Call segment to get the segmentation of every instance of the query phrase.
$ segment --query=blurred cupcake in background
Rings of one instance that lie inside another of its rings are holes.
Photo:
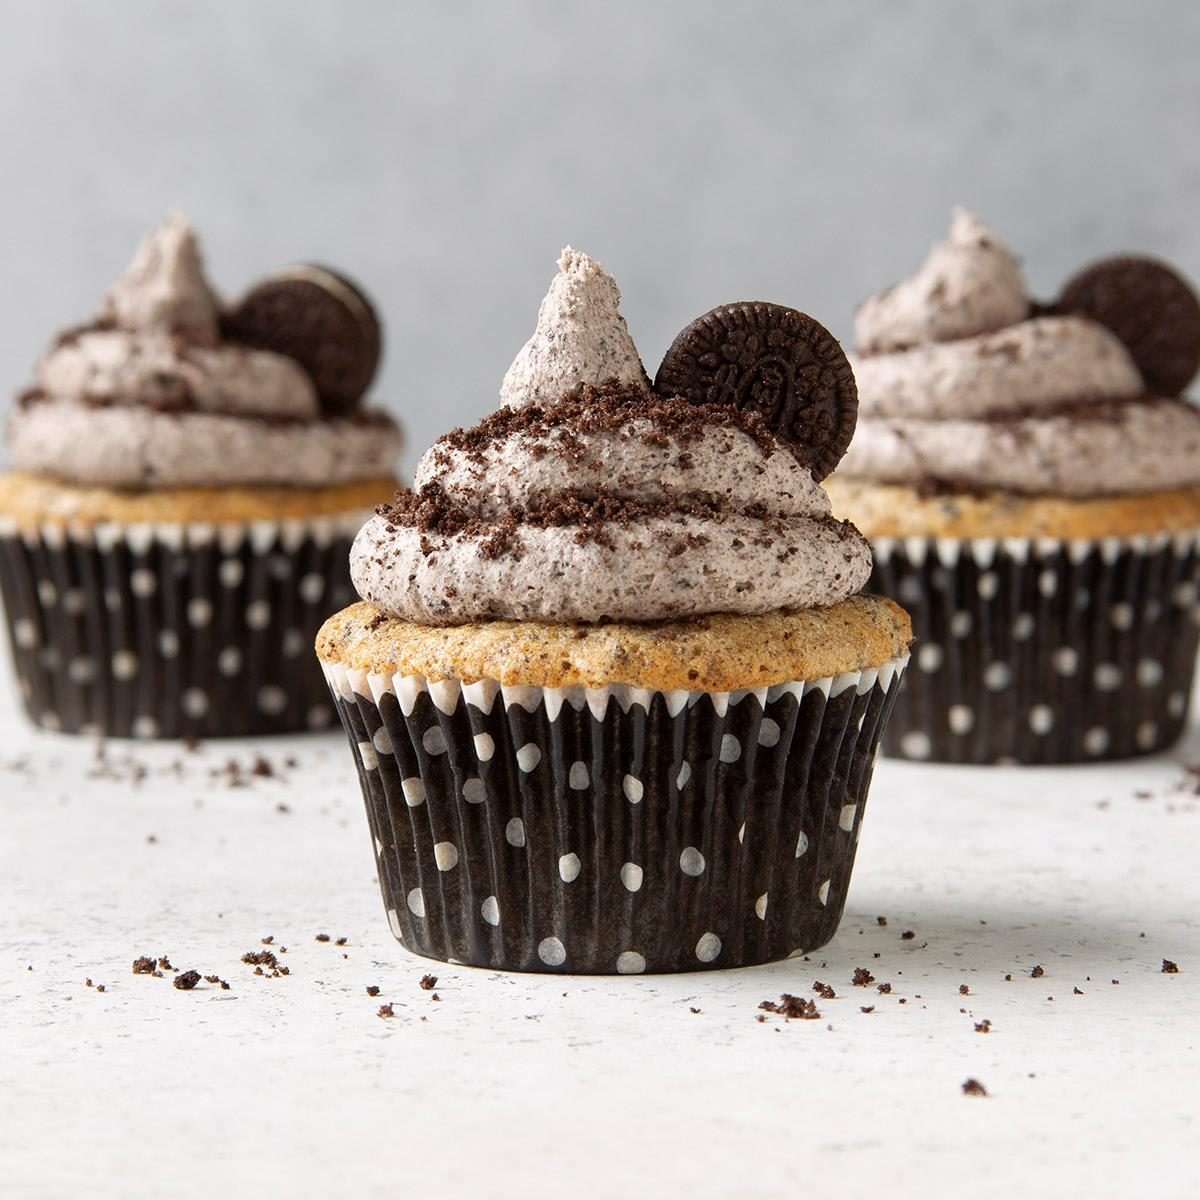
[[[36,368],[35,384],[17,400],[6,431],[11,472],[0,477],[0,581],[20,688],[30,717],[43,728],[80,733],[165,737],[271,733],[325,726],[332,714],[308,648],[323,614],[350,591],[345,556],[365,512],[393,492],[402,436],[389,415],[360,406],[380,355],[380,330],[369,303],[349,281],[321,267],[292,267],[256,285],[236,306],[221,306],[204,276],[194,233],[177,214],[145,239],[93,322],[61,334]]]
[[[414,485],[365,524],[354,545],[351,570],[362,601],[331,617],[316,644],[348,735],[365,798],[385,906],[394,934],[412,951],[438,958],[516,970],[622,973],[718,968],[765,962],[818,947],[834,935],[845,901],[876,750],[907,656],[911,627],[896,604],[858,594],[870,571],[869,547],[857,530],[833,518],[819,481],[839,459],[854,427],[855,384],[842,350],[818,322],[793,310],[759,302],[721,306],[686,327],[668,352],[652,389],[619,310],[617,286],[596,262],[568,248],[540,311],[536,331],[503,379],[501,408],[471,429],[449,432],[422,457]]]
[[[1071,280],[1053,305],[1032,302],[1014,257],[979,220],[958,210],[947,242],[937,245],[916,275],[861,305],[856,320],[860,425],[830,490],[836,511],[858,524],[871,539],[875,557],[872,590],[900,599],[913,615],[918,650],[885,741],[885,751],[910,758],[972,763],[1057,763],[1126,757],[1162,750],[1183,730],[1195,665],[1200,577],[1200,410],[1180,396],[1200,365],[1200,302],[1172,269],[1149,258],[1126,256],[1100,261]]]

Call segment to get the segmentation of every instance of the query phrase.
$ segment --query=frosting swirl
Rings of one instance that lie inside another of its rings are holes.
[[[1012,256],[980,222],[960,211],[955,214],[950,240],[936,248],[915,276],[860,307],[856,324],[859,355],[852,360],[859,389],[859,427],[840,468],[843,475],[887,482],[1086,496],[1167,489],[1200,482],[1200,413],[1190,404],[1147,396],[1145,382],[1125,347],[1107,328],[1082,316],[1034,315]]]
[[[402,492],[363,527],[351,552],[351,574],[360,595],[388,614],[434,626],[498,619],[574,622],[663,620],[717,612],[753,613],[833,604],[860,590],[870,573],[870,551],[858,530],[831,517],[829,499],[810,471],[755,413],[650,394],[616,305],[598,302],[617,291],[597,263],[565,254],[560,267],[577,291],[574,312],[589,311],[593,325],[573,343],[594,350],[573,354],[569,373],[559,357],[538,356],[545,369],[523,366],[506,377],[505,406],[472,428],[444,435],[420,460],[412,491]],[[535,340],[562,346],[543,305]],[[611,374],[617,359],[626,367],[623,377]],[[610,348],[629,342],[616,360]]]
[[[16,467],[83,485],[141,488],[256,484],[322,486],[390,474],[402,444],[397,426],[379,411],[344,420],[323,420],[316,390],[306,371],[291,358],[221,340],[217,302],[204,276],[194,232],[177,213],[144,240],[126,272],[110,290],[99,317],[92,325],[64,333],[37,366],[35,384],[12,414],[8,430],[8,451]]]

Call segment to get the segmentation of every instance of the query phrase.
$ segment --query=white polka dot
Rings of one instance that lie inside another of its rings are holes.
[[[988,664],[985,668],[983,674],[983,680],[985,687],[992,691],[1003,691],[1011,684],[1011,670],[1007,664],[999,661]]]
[[[535,743],[527,743],[517,750],[516,759],[518,766],[522,772],[529,773],[536,769],[541,760],[541,750]]]
[[[375,770],[378,766],[378,758],[374,747],[372,743],[368,741],[363,741],[358,743],[360,757],[364,767],[368,770]]]
[[[689,781],[691,776],[691,765],[685,762],[681,766],[676,778],[676,789],[682,791]]]
[[[544,964],[551,966],[561,966],[567,958],[565,948],[561,940],[556,937],[547,937],[540,942],[538,948],[538,956]]]
[[[776,721],[768,717],[764,716],[760,724],[757,741],[760,746],[770,748],[778,744],[781,736],[781,728]]]
[[[58,595],[57,589],[52,581],[43,579],[38,582],[37,589],[39,598],[43,606],[48,607],[52,607],[57,603]]]
[[[744,821],[739,828],[738,833],[738,839],[739,845],[744,843],[744,839],[746,828],[746,824]]]
[[[568,778],[568,784],[571,789],[581,791],[588,788],[590,779],[587,765],[581,761],[575,761],[570,768]]]
[[[1162,665],[1155,659],[1146,658],[1139,661],[1137,668],[1137,681],[1143,688],[1152,688],[1158,686],[1164,678],[1164,671]]]
[[[274,685],[267,685],[260,688],[257,697],[257,706],[264,715],[278,715],[286,711],[288,699],[286,691],[281,687]]]
[[[435,865],[440,872],[447,872],[454,869],[459,861],[459,853],[456,846],[451,842],[445,841],[435,843],[433,850]]]
[[[949,626],[952,636],[959,639],[963,639],[969,636],[973,627],[973,615],[967,611],[959,611],[952,615]]]
[[[39,655],[39,660],[44,668],[49,671],[57,671],[61,665],[61,657],[57,648],[51,646],[43,649]]]
[[[634,951],[624,951],[617,957],[616,968],[618,974],[637,974],[644,973],[646,969],[646,961],[643,955]]]
[[[68,675],[72,683],[80,685],[92,682],[96,674],[95,661],[83,655],[72,660],[68,665]]]
[[[267,628],[271,620],[271,607],[265,600],[257,600],[248,605],[245,611],[245,620],[250,629],[261,630]]]
[[[240,585],[244,576],[244,565],[239,559],[227,558],[220,563],[218,569],[218,578],[224,587],[232,589]]]
[[[474,742],[476,754],[479,761],[484,762],[488,761],[493,757],[495,750],[494,740],[491,735],[485,732],[474,735]]]
[[[831,882],[828,878],[819,886],[817,898],[819,903],[823,906],[827,906],[828,898]]]
[[[178,635],[171,630],[164,630],[159,633],[158,644],[160,653],[163,658],[170,659],[178,656],[180,645]]]
[[[130,587],[133,594],[138,597],[145,598],[154,595],[158,587],[158,579],[152,570],[143,567],[134,569],[130,576]]]
[[[1126,631],[1133,626],[1135,614],[1132,605],[1122,602],[1112,606],[1110,613],[1110,620],[1115,629]]]
[[[269,571],[276,580],[285,580],[289,578],[292,572],[292,560],[284,554],[276,554],[269,559]]]
[[[914,759],[927,759],[931,753],[932,748],[929,736],[922,731],[909,731],[900,738],[900,747],[902,752],[906,757]]]
[[[977,580],[977,593],[983,599],[987,600],[993,598],[999,590],[999,579],[997,573],[993,571],[984,571]]]
[[[800,858],[806,853],[809,846],[809,839],[806,833],[801,831],[799,835],[795,852],[795,858]]]
[[[757,898],[754,906],[757,917],[761,920],[765,920],[768,906],[768,894],[764,893]]]
[[[78,588],[69,588],[63,594],[62,601],[65,611],[74,615],[81,614],[86,608],[87,602],[84,592]]]
[[[1054,669],[1057,673],[1065,677],[1073,676],[1078,669],[1079,657],[1078,652],[1070,647],[1062,647],[1055,650],[1051,656],[1051,662]]]
[[[202,628],[207,626],[211,621],[213,613],[213,607],[210,601],[202,597],[195,597],[188,602],[186,611],[188,623],[194,628]]]
[[[440,726],[431,726],[422,734],[422,745],[426,753],[431,756],[438,756],[446,752],[447,748],[446,736]]]
[[[920,579],[912,575],[907,575],[899,581],[898,590],[898,596],[901,601],[913,604],[919,604],[923,597],[923,589]]]
[[[105,604],[109,611],[115,612],[121,609],[123,604],[123,598],[121,592],[114,588],[106,588],[104,594]]]
[[[326,728],[330,723],[333,715],[329,707],[322,704],[311,706],[306,716],[307,727],[314,730]]]
[[[423,780],[418,776],[410,776],[401,781],[402,792],[407,806],[411,808],[420,807],[426,801],[426,790]]]
[[[465,780],[462,786],[462,793],[464,798],[468,803],[475,804],[483,803],[486,798],[486,790],[482,780],[473,777]]]
[[[623,885],[629,892],[638,892],[642,886],[644,874],[642,866],[627,861],[622,867],[620,873],[620,878]]]
[[[727,764],[735,763],[740,758],[742,751],[741,743],[737,737],[731,734],[723,734],[719,756],[721,762]]]
[[[642,781],[630,774],[625,774],[622,783],[622,788],[625,798],[632,804],[640,803],[644,793],[644,787]]]
[[[944,657],[942,647],[936,643],[921,643],[917,650],[917,664],[920,670],[926,673],[934,673],[940,669]]]
[[[136,655],[129,651],[123,650],[114,653],[112,657],[111,668],[113,676],[119,681],[127,681],[133,678],[138,672],[138,661]]]
[[[372,741],[376,750],[380,754],[393,754],[393,745],[391,737],[386,726],[381,726],[373,734]]]
[[[1038,590],[1043,597],[1050,598],[1058,592],[1058,572],[1048,568],[1040,573],[1038,580]]]
[[[1155,747],[1158,737],[1158,727],[1153,721],[1145,721],[1140,724],[1135,733],[1135,739],[1139,748],[1143,750],[1151,750]]]
[[[1194,606],[1200,596],[1196,582],[1185,581],[1176,585],[1172,591],[1172,599],[1177,606],[1184,608]]]
[[[1177,718],[1183,716],[1186,710],[1187,704],[1187,700],[1184,693],[1178,692],[1173,694],[1169,697],[1167,706],[1169,714],[1173,717]]]
[[[1054,713],[1051,707],[1043,704],[1032,706],[1028,720],[1030,728],[1036,735],[1046,735],[1053,729],[1055,721]]]
[[[207,714],[209,707],[209,700],[207,695],[201,688],[189,688],[184,691],[181,698],[183,710],[189,717],[200,718]]]
[[[1122,680],[1121,670],[1114,664],[1110,663],[1101,663],[1096,668],[1094,674],[1094,684],[1100,691],[1113,691],[1120,687]]]
[[[13,622],[13,637],[18,646],[25,649],[33,649],[38,643],[37,628],[33,622],[27,618],[19,618]]]
[[[695,953],[698,960],[706,963],[714,961],[721,954],[722,945],[721,940],[715,933],[707,932],[698,940]]]
[[[325,580],[322,575],[315,573],[308,573],[301,578],[298,584],[298,591],[301,598],[305,603],[316,604],[322,599],[325,589]]]
[[[500,919],[500,915],[498,901],[496,896],[493,895],[486,898],[481,905],[481,916],[484,922],[493,927],[498,926]]]
[[[217,666],[220,673],[226,676],[232,676],[237,674],[241,668],[242,659],[240,650],[235,647],[227,647],[220,652],[217,659]]]
[[[143,738],[157,737],[159,728],[157,720],[149,715],[137,716],[132,723],[132,730],[133,736]]]
[[[560,857],[558,863],[559,875],[563,882],[568,883],[574,882],[578,877],[581,871],[581,862],[577,854],[571,852]]]
[[[961,704],[951,705],[947,715],[950,731],[961,736],[969,733],[974,726],[975,720],[974,712],[969,706]]]
[[[702,854],[697,848],[689,846],[682,851],[679,862],[680,868],[684,874],[695,877],[703,873],[705,866],[705,860]]]
[[[505,828],[505,839],[513,847],[520,848],[526,846],[526,835],[523,820],[517,816],[508,821]]]
[[[1086,753],[1090,756],[1096,757],[1105,753],[1109,745],[1110,739],[1109,733],[1105,728],[1097,726],[1089,729],[1085,732],[1083,739],[1083,746]]]
[[[306,652],[309,645],[308,639],[299,629],[287,629],[284,634],[282,645],[283,653],[286,657],[295,658]]]
[[[1014,639],[1018,641],[1028,640],[1033,633],[1035,628],[1035,622],[1032,614],[1024,613],[1018,615],[1013,622],[1012,633]]]
[[[844,832],[849,832],[853,829],[857,814],[857,806],[853,804],[842,805],[839,816],[839,828]]]
[[[423,893],[421,888],[417,887],[409,891],[406,898],[407,907],[414,916],[422,919],[425,915],[425,905]]]

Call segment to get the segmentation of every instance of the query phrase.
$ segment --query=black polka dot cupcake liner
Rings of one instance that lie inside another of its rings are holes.
[[[916,640],[913,661],[883,743],[885,753],[908,759],[973,764],[1054,764],[1126,758],[1164,750],[1179,738],[1185,726],[1200,633],[1200,533],[1091,540],[1017,539],[874,539],[875,567],[870,589],[898,600],[911,613]]]
[[[906,660],[829,679],[735,693],[654,692],[626,687],[558,689],[427,682],[421,678],[366,674],[332,662],[324,666],[361,780],[384,905],[393,934],[412,952],[446,961],[507,970],[602,974],[691,971],[765,963],[815,949],[833,937],[845,902],[874,761]]]
[[[350,517],[231,524],[105,525],[75,530],[50,525],[36,532],[0,525],[0,583],[18,682],[29,718],[44,729],[101,736],[179,738],[269,734],[330,727],[336,719],[311,645],[327,611],[354,599],[347,564],[350,544],[363,514]]]

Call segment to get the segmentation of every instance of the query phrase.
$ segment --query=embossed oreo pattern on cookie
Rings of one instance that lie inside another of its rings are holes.
[[[742,302],[718,306],[688,325],[675,339],[662,360],[653,386],[662,395],[681,395],[695,403],[716,403],[756,412],[775,433],[790,444],[819,481],[832,472],[851,442],[857,418],[857,391],[853,371],[838,341],[813,318],[790,308],[764,302]]]
[[[49,527],[37,536],[0,528],[0,582],[20,689],[29,718],[45,729],[100,736],[179,737],[268,734],[329,727],[336,718],[311,648],[317,629],[328,610],[353,598],[346,559],[359,513],[351,518],[229,526],[205,525],[98,527],[93,534],[69,534]]]
[[[910,759],[979,764],[994,763],[1049,764],[1126,758],[1164,750],[1183,733],[1200,634],[1200,533],[1092,541],[874,539],[875,568],[869,590],[895,598],[911,613],[916,641],[913,658],[884,741],[885,753]]]
[[[768,962],[815,949],[833,937],[845,901],[875,755],[904,664],[901,660],[874,671],[748,693],[660,693],[625,688],[552,690],[432,683],[410,677],[370,676],[325,663],[362,784],[383,899],[393,933],[408,949],[429,957],[501,969],[609,974],[698,970]]]

